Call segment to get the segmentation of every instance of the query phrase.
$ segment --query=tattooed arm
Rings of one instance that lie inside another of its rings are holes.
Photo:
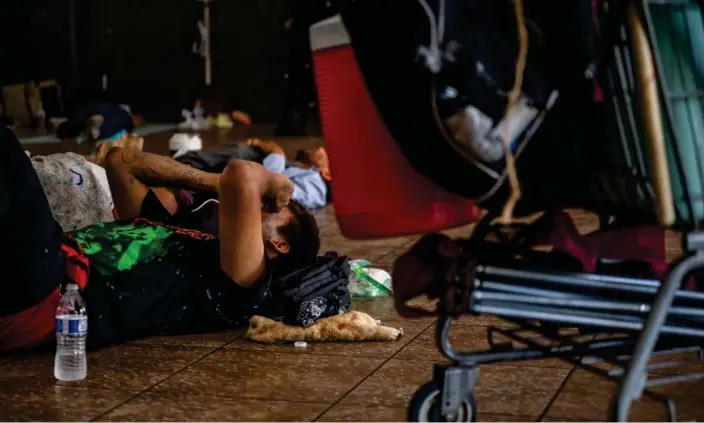
[[[140,215],[142,204],[151,187],[178,187],[211,192],[217,192],[220,175],[201,171],[180,163],[168,157],[116,147],[110,150],[106,157],[106,171],[118,219],[130,219]],[[172,191],[164,188],[152,188],[167,211],[173,214],[177,211],[178,205]]]

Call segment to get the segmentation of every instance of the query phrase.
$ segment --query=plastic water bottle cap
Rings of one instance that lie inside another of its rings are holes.
[[[307,348],[307,343],[303,341],[298,341],[294,343],[294,346],[297,348]]]

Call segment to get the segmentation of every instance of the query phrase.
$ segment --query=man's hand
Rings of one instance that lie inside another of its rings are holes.
[[[234,188],[230,185],[235,184],[239,190],[245,185],[256,191],[260,199],[265,211],[272,213],[277,212],[287,206],[293,193],[294,187],[290,180],[285,176],[281,174],[271,172],[258,163],[237,159],[230,161],[220,177],[220,195],[222,195],[222,191]]]
[[[284,175],[270,172],[268,186],[262,199],[265,211],[272,213],[277,213],[287,206],[292,197],[294,187],[291,181]]]
[[[252,121],[250,115],[245,112],[238,110],[234,110],[231,114],[233,120],[240,123],[241,124],[247,126],[251,126]]]
[[[265,141],[258,139],[249,139],[245,141],[248,145],[259,148],[266,154],[280,154],[284,155],[285,153],[282,147],[276,143],[272,141]]]

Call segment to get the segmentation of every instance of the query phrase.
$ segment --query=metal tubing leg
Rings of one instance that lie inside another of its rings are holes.
[[[690,271],[704,266],[704,253],[699,252],[687,258],[673,268],[666,280],[661,286],[635,347],[631,360],[628,367],[628,371],[621,385],[616,405],[616,417],[618,422],[626,422],[633,402],[639,399],[646,384],[646,368],[660,334],[661,329],[664,323],[677,291],[681,283]]]

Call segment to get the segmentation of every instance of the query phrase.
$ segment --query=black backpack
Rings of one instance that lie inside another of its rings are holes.
[[[326,257],[318,257],[318,263],[273,280],[270,289],[271,295],[268,302],[264,307],[264,314],[268,317],[290,324],[306,327],[313,325],[319,319],[345,313],[351,305],[351,299],[348,288],[348,281],[350,272],[349,259],[343,256],[334,258]]]

